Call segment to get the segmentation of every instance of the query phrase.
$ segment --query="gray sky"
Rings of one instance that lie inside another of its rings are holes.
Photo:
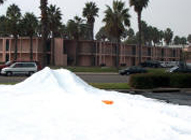
[[[143,10],[142,16],[142,20],[145,20],[148,24],[156,27],[162,30],[164,30],[168,27],[172,29],[174,31],[174,35],[185,36],[187,37],[188,34],[191,34],[191,0],[150,0],[150,2],[147,8]],[[113,0],[48,0],[49,4],[56,4],[59,8],[60,6],[63,16],[63,22],[65,23],[69,20],[67,19],[72,19],[75,15],[82,16],[82,10],[86,2],[90,1],[94,1],[100,9],[98,18],[96,18],[95,28],[95,32],[97,32],[101,26],[103,26],[102,20],[104,16],[104,11],[106,8],[106,4],[111,6]],[[10,4],[14,3],[18,5],[22,11],[22,13],[29,12],[34,12],[36,16],[39,16],[40,14],[39,6],[40,0],[7,0],[4,5],[0,6],[1,15],[6,13],[7,8]],[[137,16],[133,8],[129,6],[129,0],[126,0],[126,5],[129,9],[130,8],[131,20],[131,26],[136,32],[137,30]]]

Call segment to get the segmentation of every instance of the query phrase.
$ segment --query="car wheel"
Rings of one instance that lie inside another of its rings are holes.
[[[126,72],[126,75],[129,75],[130,73],[131,72]]]
[[[31,70],[28,74],[28,76],[30,76],[35,72],[32,71]]]
[[[6,76],[12,76],[12,72],[6,72]]]

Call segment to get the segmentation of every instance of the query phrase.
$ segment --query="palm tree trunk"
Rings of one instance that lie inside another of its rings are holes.
[[[120,39],[118,37],[117,41],[116,50],[116,68],[119,69],[119,51],[120,43]]]
[[[17,35],[14,35],[15,45],[14,43],[15,47],[14,56],[14,60],[17,60],[17,54],[18,50],[17,43],[18,39]]]
[[[41,15],[42,29],[42,40],[43,54],[43,62],[42,66],[45,67],[47,64],[47,45],[46,47],[48,33],[47,28],[47,0],[41,0],[40,3],[41,1],[40,5],[41,4],[40,8],[41,10]]]
[[[94,40],[94,30],[93,32],[94,28],[94,23],[92,23],[91,26],[91,40]]]
[[[30,61],[34,60],[33,59],[33,36],[30,36]]]
[[[51,62],[54,67],[55,63],[55,44],[54,40],[55,36],[53,31],[52,36],[51,46],[52,48],[52,56],[51,59],[52,57],[51,61],[53,62]]]
[[[138,41],[139,39],[138,43],[139,53],[138,57],[139,56],[138,60],[140,61],[138,61],[140,66],[141,63],[142,57],[142,49],[141,45],[142,41],[141,40],[142,34],[141,21],[141,12],[138,12],[138,24],[139,32],[139,36]]]
[[[77,39],[76,42],[76,56],[75,60],[76,58],[75,62],[75,66],[78,66],[78,62],[79,52],[79,39]]]

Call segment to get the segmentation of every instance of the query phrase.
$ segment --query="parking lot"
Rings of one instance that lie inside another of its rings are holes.
[[[129,77],[130,76],[122,76],[117,73],[76,73],[76,75],[77,75],[81,78],[88,83],[128,83]],[[29,77],[25,76],[12,76],[6,77],[8,76],[2,76],[1,74],[0,78],[0,82],[1,84],[4,83],[2,84],[16,83],[20,82],[26,79],[27,78]]]

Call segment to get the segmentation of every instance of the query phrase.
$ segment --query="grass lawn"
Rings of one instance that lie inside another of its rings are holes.
[[[165,70],[167,69],[163,68],[148,68],[148,73],[165,73]]]
[[[59,66],[61,67],[57,66],[50,66],[51,69],[55,69],[64,68],[69,70],[73,72],[93,72],[97,73],[102,72],[118,72],[117,68],[111,67],[65,67]]]
[[[94,87],[101,89],[130,89],[130,86],[126,83],[90,83],[90,85],[92,85]]]
[[[100,89],[128,89],[131,87],[126,83],[88,83],[92,86]],[[18,83],[16,83],[1,83],[0,85],[14,85]]]

